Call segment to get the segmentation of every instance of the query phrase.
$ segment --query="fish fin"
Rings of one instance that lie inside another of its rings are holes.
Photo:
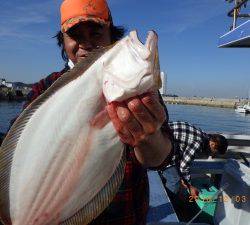
[[[73,69],[65,73],[42,94],[27,107],[20,115],[16,120],[9,131],[2,143],[0,151],[0,217],[4,222],[9,220],[10,216],[9,207],[10,209],[9,198],[9,187],[11,168],[13,157],[17,144],[22,133],[27,123],[39,107],[51,96],[57,91],[61,88],[81,75],[99,58],[114,45],[112,45],[107,47],[94,50],[82,61],[76,64]]]
[[[88,224],[102,213],[108,206],[110,204],[118,190],[123,180],[125,168],[126,160],[126,150],[124,146],[124,149],[122,157],[114,173],[107,183],[102,189],[95,197],[73,216],[60,224],[61,225],[86,225]]]
[[[160,70],[160,66],[159,59],[158,49],[157,49],[155,54],[154,61],[154,66],[153,70],[155,74],[154,75],[156,78],[155,85],[156,83],[156,88],[159,89],[162,87],[162,82],[160,72],[161,74]]]

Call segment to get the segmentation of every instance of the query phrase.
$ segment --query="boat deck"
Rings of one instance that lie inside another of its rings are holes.
[[[244,23],[240,25],[234,29],[220,37],[218,47],[222,48],[227,47],[250,47],[250,20],[249,20]]]
[[[158,172],[154,171],[148,171],[148,174],[150,186],[150,206],[148,214],[147,221],[148,223],[165,222],[179,222],[179,221],[171,203],[166,192],[159,175],[158,176]]]
[[[228,159],[235,159],[249,167],[250,157],[250,135],[233,135],[223,134],[227,139],[229,143],[228,151],[226,155],[220,158],[212,159],[203,159],[199,158],[194,161],[191,167],[191,175],[217,174],[221,174],[225,173],[225,165],[228,161]],[[175,212],[172,204],[166,192],[160,177],[157,172],[153,171],[148,172],[150,187],[150,207],[147,220],[148,224],[167,223],[176,222],[180,222]]]

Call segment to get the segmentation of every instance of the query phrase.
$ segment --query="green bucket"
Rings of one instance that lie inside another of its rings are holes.
[[[208,188],[202,188],[200,189],[200,193],[198,198],[196,202],[200,209],[203,209],[203,213],[204,212],[213,217],[214,216],[217,202],[217,199],[213,199],[213,195],[214,197],[218,191],[218,189],[216,187],[212,186]]]

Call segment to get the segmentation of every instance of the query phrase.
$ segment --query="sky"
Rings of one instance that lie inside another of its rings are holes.
[[[233,20],[227,16],[227,12],[234,6],[222,0],[116,0],[108,0],[109,5],[112,13],[114,24],[124,26],[128,31],[136,29],[141,40],[145,41],[147,31],[153,29],[159,34],[159,49],[161,70],[167,74],[167,93],[182,96],[218,97],[227,98],[241,97],[246,98],[250,93],[250,49],[225,49],[217,48],[219,37],[228,32]],[[19,81],[27,83],[34,83],[45,77],[52,72],[59,71],[63,68],[64,63],[60,55],[60,51],[53,37],[60,28],[60,17],[59,8],[62,0],[45,0],[41,1],[27,0],[10,0],[8,1],[0,1],[1,18],[0,23],[0,78],[4,78],[8,81]]]

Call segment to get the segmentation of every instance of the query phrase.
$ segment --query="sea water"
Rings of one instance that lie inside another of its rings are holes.
[[[169,113],[170,121],[185,121],[190,123],[198,127],[207,132],[214,132],[234,134],[246,134],[250,135],[250,114],[246,115],[234,112],[234,109],[222,108],[208,107],[202,106],[184,105],[168,104],[167,106]],[[7,132],[11,120],[17,116],[21,112],[23,104],[22,102],[0,102],[0,132]]]

